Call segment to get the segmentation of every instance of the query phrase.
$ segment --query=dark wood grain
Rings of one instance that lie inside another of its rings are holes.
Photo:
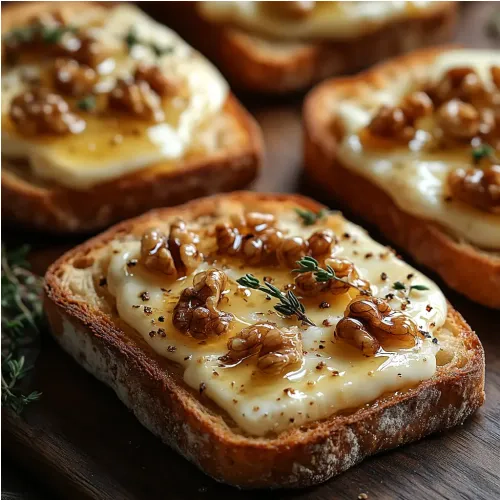
[[[253,492],[242,492],[216,483],[156,439],[135,420],[113,393],[80,368],[46,334],[34,374],[35,387],[44,393],[40,402],[29,407],[22,418],[3,413],[2,440],[8,463],[22,464],[27,478],[35,477],[62,498],[137,499],[141,498],[198,499],[249,499],[258,496]],[[372,458],[321,486],[310,490],[287,492],[258,492],[260,498],[286,499],[291,498],[312,500],[355,499],[361,493],[367,493],[370,499],[429,499],[442,498],[465,499],[491,499],[500,495],[500,314],[474,304],[446,288],[437,277],[433,276],[449,298],[480,336],[486,352],[486,404],[460,428]],[[299,192],[318,197],[301,176],[301,152],[300,97],[285,101],[243,98],[263,128],[267,149],[266,166],[254,188],[263,191]],[[469,46],[500,48],[499,41],[484,38],[484,24],[496,7],[492,1],[463,5],[458,40]],[[58,255],[76,242],[58,241],[48,247],[42,240],[35,238],[34,264],[40,272]],[[19,478],[18,471],[16,487],[10,483],[12,493],[26,493],[28,487]],[[34,484],[31,488],[30,498],[37,498]],[[24,240],[31,237],[17,234],[14,238]],[[373,229],[372,236],[385,242]],[[331,200],[323,199],[326,203],[335,208]]]

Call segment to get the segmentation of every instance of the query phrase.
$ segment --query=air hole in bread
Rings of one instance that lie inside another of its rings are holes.
[[[437,366],[443,366],[447,364],[451,363],[454,357],[454,353],[453,352],[449,350],[441,349],[436,355],[436,360]]]

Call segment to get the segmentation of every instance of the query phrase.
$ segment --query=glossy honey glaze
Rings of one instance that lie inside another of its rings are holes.
[[[412,386],[433,376],[436,368],[435,354],[440,347],[429,339],[420,340],[414,348],[379,352],[373,358],[364,357],[360,351],[342,342],[333,342],[334,329],[354,293],[350,292],[339,296],[324,295],[312,298],[301,298],[308,316],[317,326],[303,326],[293,317],[282,317],[274,308],[276,300],[259,291],[247,289],[237,284],[235,280],[247,273],[252,273],[262,281],[267,275],[278,288],[294,282],[291,270],[274,266],[269,268],[249,267],[240,260],[228,260],[212,254],[208,262],[202,263],[197,271],[212,267],[223,269],[229,280],[218,307],[234,316],[228,332],[220,337],[199,341],[179,332],[172,324],[172,312],[183,289],[192,285],[193,274],[174,281],[159,273],[153,274],[140,264],[139,241],[118,244],[109,267],[107,278],[109,291],[115,298],[119,314],[126,322],[137,330],[155,351],[182,366],[184,370],[184,379],[189,386],[200,390],[226,411],[244,432],[259,436],[282,431],[293,425],[299,425],[368,403],[385,393]],[[358,227],[346,222],[339,215],[332,215],[311,227],[303,227],[292,209],[281,214],[278,226],[288,234],[307,236],[324,227],[333,228],[341,237],[334,254],[352,259],[363,277],[370,280],[372,292],[381,298],[393,292],[393,282],[398,280],[426,285],[430,290],[413,293],[405,310],[421,328],[438,337],[446,316],[446,301],[436,285],[396,257],[393,253],[373,241]],[[305,353],[303,364],[291,366],[278,376],[265,375],[257,370],[255,357],[249,358],[235,366],[222,366],[219,357],[227,353],[227,341],[244,327],[262,321],[271,321],[281,327],[299,326]],[[391,304],[397,310],[406,300],[396,292]],[[207,234],[201,238],[208,247],[214,248],[213,237]],[[163,337],[149,333],[161,327],[167,334]],[[145,290],[150,295],[146,301],[142,300]],[[138,264],[129,265],[132,259],[138,259]]]

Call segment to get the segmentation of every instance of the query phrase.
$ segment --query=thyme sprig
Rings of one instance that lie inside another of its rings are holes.
[[[2,389],[1,400],[2,406],[10,408],[18,413],[30,402],[38,400],[41,393],[34,391],[25,395],[19,387],[20,382],[32,370],[32,365],[26,362],[25,353],[34,347],[39,336],[42,317],[42,304],[41,300],[42,286],[42,279],[30,272],[26,257],[30,247],[24,246],[15,251],[8,252],[2,245],[1,268],[2,292],[1,297],[2,319]]]
[[[495,150],[490,144],[484,143],[472,148],[471,155],[472,153],[472,158],[474,165],[478,165],[484,157],[495,163],[499,161],[495,154]]]
[[[325,269],[321,268],[318,261],[312,257],[306,256],[296,262],[299,267],[291,272],[305,273],[312,272],[317,282],[324,283],[332,280],[336,280],[356,289],[363,295],[369,295],[370,292],[357,286],[353,283],[338,277],[331,266],[327,265]]]
[[[285,294],[275,286],[270,283],[265,281],[263,286],[260,282],[258,278],[251,274],[247,274],[235,281],[239,284],[245,287],[261,291],[279,300],[279,303],[274,306],[274,309],[285,316],[291,316],[295,315],[301,321],[311,326],[315,326],[315,324],[309,319],[305,313],[305,309],[302,303],[297,298],[294,293],[289,289]]]
[[[152,42],[146,42],[140,39],[135,28],[136,27],[131,26],[124,39],[127,46],[129,53],[135,45],[143,45],[150,48],[154,52],[157,57],[170,53],[175,49],[171,46],[166,46],[162,47]]]
[[[416,284],[418,285],[410,285],[408,288],[406,285],[399,281],[395,281],[392,288],[395,290],[400,291],[407,292],[407,297],[409,297],[412,291],[415,290],[420,291],[424,291],[429,290],[428,286]]]
[[[321,209],[319,212],[315,213],[309,210],[303,209],[296,207],[295,211],[299,216],[301,218],[304,225],[307,226],[313,225],[329,213],[327,209]]]
[[[16,44],[30,43],[38,39],[46,43],[51,44],[59,43],[64,35],[67,33],[75,33],[78,29],[74,26],[48,26],[41,24],[33,24],[35,25],[26,26],[12,29],[4,36],[4,40],[9,43]]]

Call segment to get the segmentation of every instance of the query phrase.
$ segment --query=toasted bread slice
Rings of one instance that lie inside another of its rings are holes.
[[[76,187],[58,182],[57,178],[43,178],[31,172],[29,160],[4,157],[2,167],[3,220],[13,225],[20,225],[38,230],[61,233],[76,233],[96,231],[116,222],[139,214],[152,208],[179,204],[194,198],[222,191],[229,191],[247,186],[256,176],[262,162],[263,146],[260,129],[254,120],[233,95],[229,94],[222,108],[197,128],[186,151],[177,159],[149,163],[144,168],[140,165],[135,170],[96,183],[89,187]],[[35,15],[52,12],[56,10],[66,13],[80,11],[85,12],[93,8],[90,2],[59,2],[56,9],[53,4],[42,2],[24,4],[11,4],[2,11],[2,29],[4,33]],[[105,7],[113,8],[112,2]]]
[[[111,387],[147,428],[215,479],[243,488],[304,487],[320,483],[358,463],[366,456],[419,439],[428,434],[462,423],[484,400],[484,357],[481,344],[459,313],[449,306],[444,326],[435,334],[442,349],[436,356],[437,370],[431,378],[394,393],[385,393],[358,408],[352,408],[319,420],[289,427],[280,432],[255,436],[241,429],[229,415],[209,398],[201,385],[199,391],[185,384],[179,365],[157,354],[148,340],[123,321],[103,279],[112,257],[122,243],[136,240],[150,227],[167,228],[172,221],[182,218],[187,223],[197,220],[206,221],[231,207],[252,211],[256,208],[279,216],[298,208],[317,212],[323,207],[309,199],[292,195],[271,195],[241,192],[198,200],[179,207],[157,210],[118,225],[66,254],[50,267],[46,276],[46,309],[55,339],[84,368]],[[340,215],[335,215],[335,221],[343,221]]]
[[[409,213],[396,204],[389,194],[368,179],[346,167],[337,155],[343,135],[335,125],[339,103],[346,99],[368,99],[378,91],[390,92],[391,88],[401,88],[402,82],[412,78],[425,79],[428,69],[439,55],[453,47],[419,51],[390,61],[352,78],[334,79],[325,82],[311,91],[304,104],[304,148],[306,172],[312,181],[329,193],[354,212],[379,228],[387,238],[403,249],[419,262],[438,273],[447,285],[475,301],[492,308],[500,308],[500,254],[494,250],[485,250],[456,237],[441,225]]]
[[[170,2],[166,4],[149,3],[147,10],[180,32],[187,40],[213,60],[234,86],[245,90],[268,93],[284,93],[303,90],[327,77],[355,72],[387,58],[422,47],[447,42],[452,36],[457,22],[456,2],[439,2],[407,19],[389,21],[377,29],[359,37],[345,40],[335,39],[318,41],[273,39],[250,33],[237,27],[218,24],[202,18],[196,10],[195,2]]]

